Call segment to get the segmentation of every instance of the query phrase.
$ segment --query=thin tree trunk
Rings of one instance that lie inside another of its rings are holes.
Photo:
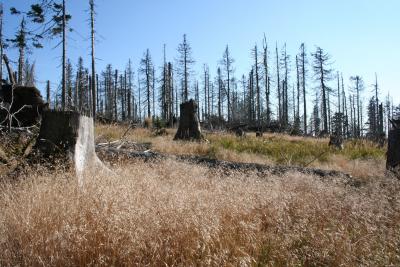
[[[303,107],[304,125],[304,134],[307,135],[307,110],[306,97],[306,93],[305,76],[306,72],[305,67],[305,46],[303,42],[302,47],[302,54],[301,52],[302,60],[302,78],[303,96]]]
[[[114,117],[115,121],[118,121],[118,105],[117,99],[118,93],[118,70],[115,70],[114,85],[113,103],[114,111]]]
[[[96,81],[95,76],[96,78],[95,65],[95,41],[94,20],[94,0],[90,0],[90,4],[91,24],[91,61],[92,67],[91,65],[92,78],[92,82],[91,86],[92,90],[92,116],[95,121],[96,113],[96,102],[97,104],[96,93],[97,89],[96,85]]]
[[[266,112],[267,112],[266,116],[266,120],[267,124],[270,124],[271,119],[270,100],[270,82],[268,70],[268,47],[267,42],[265,36],[264,37],[264,65],[265,79],[265,83],[266,103]]]
[[[48,80],[46,84],[46,101],[49,105],[49,107],[51,106],[50,103],[51,105],[50,100],[50,81]]]
[[[63,0],[62,5],[63,3],[62,11],[63,15],[62,24],[62,96],[61,98],[62,110],[66,110],[66,11],[65,0]]]
[[[261,120],[261,102],[260,93],[259,82],[258,65],[258,53],[257,44],[255,47],[255,67],[256,89],[257,99],[257,123],[259,127]]]
[[[282,122],[282,109],[281,96],[280,79],[279,59],[278,49],[277,44],[276,45],[276,59],[277,77],[277,84],[278,102],[278,118],[280,125]]]

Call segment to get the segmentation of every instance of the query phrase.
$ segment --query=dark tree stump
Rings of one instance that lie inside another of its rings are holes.
[[[238,137],[245,137],[246,135],[245,131],[241,128],[237,128],[235,131],[235,135]]]
[[[394,129],[389,132],[388,141],[387,160],[386,165],[386,169],[393,172],[399,179],[400,177],[400,129]]]
[[[180,105],[180,115],[179,126],[176,134],[173,140],[203,140],[204,138],[201,132],[200,124],[197,115],[197,104],[192,98],[191,100]]]
[[[78,180],[78,184],[82,187],[85,177],[99,173],[114,175],[107,167],[106,168],[98,158],[95,152],[94,137],[94,123],[93,118],[79,114],[78,112],[68,111],[44,111],[39,135],[35,147],[39,157],[39,163],[43,162],[48,163],[53,167],[60,163],[65,167],[74,167]]]
[[[80,114],[78,112],[68,111],[59,111],[49,110],[43,112],[41,126],[39,135],[37,139],[36,147],[43,156],[47,157],[57,155],[67,155],[69,151],[73,154],[74,150],[78,135],[79,123]]]
[[[330,138],[329,142],[329,146],[332,146],[340,150],[343,150],[344,148],[343,141],[344,143],[343,137],[340,135],[331,135]]]

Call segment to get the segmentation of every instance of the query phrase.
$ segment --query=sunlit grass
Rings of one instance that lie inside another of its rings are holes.
[[[79,188],[72,173],[59,172],[40,175],[35,172],[19,181],[0,184],[0,266],[176,266],[364,266],[399,266],[400,216],[399,181],[388,178],[378,178],[368,181],[360,188],[349,187],[339,178],[328,181],[311,176],[292,173],[282,176],[266,175],[261,177],[255,173],[232,172],[228,176],[225,172],[173,161],[150,163],[137,161],[116,167],[117,177],[108,177],[98,174],[88,177],[84,188]]]
[[[369,175],[365,170],[361,169],[372,165],[374,170],[379,170],[383,173],[381,166],[384,166],[385,154],[385,148],[381,148],[372,142],[365,140],[346,140],[343,151],[328,146],[329,139],[322,139],[306,137],[292,136],[281,134],[265,134],[260,138],[255,137],[255,134],[248,134],[246,138],[241,138],[229,133],[216,132],[204,134],[209,142],[178,142],[173,140],[176,129],[167,129],[168,136],[155,136],[153,132],[148,129],[138,128],[130,130],[124,138],[131,141],[151,143],[153,150],[162,153],[178,155],[193,155],[202,156],[215,159],[251,163],[289,165],[324,168],[331,168],[347,172],[356,175]],[[128,126],[98,126],[96,131],[98,136],[99,141],[111,141],[119,139],[125,132]]]

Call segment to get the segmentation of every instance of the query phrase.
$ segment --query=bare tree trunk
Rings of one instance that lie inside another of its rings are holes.
[[[265,83],[266,103],[266,112],[267,112],[266,116],[266,120],[267,124],[270,124],[271,118],[270,119],[271,114],[270,105],[270,82],[268,68],[268,48],[267,41],[265,35],[264,36],[264,65],[265,79]]]
[[[7,58],[6,54],[3,54],[3,56],[4,64],[5,64],[9,75],[9,79],[11,84],[14,85],[16,84],[14,73],[9,63],[8,56]]]
[[[118,93],[118,70],[115,70],[114,85],[113,103],[114,111],[114,117],[115,121],[118,121],[118,103],[117,99]]]
[[[62,10],[63,14],[62,29],[62,95],[61,99],[62,103],[62,109],[66,111],[66,22],[66,11],[65,0],[63,0],[62,4],[63,4]]]
[[[256,88],[256,98],[257,104],[256,102],[257,108],[257,122],[258,126],[260,125],[261,121],[261,104],[260,91],[259,82],[258,63],[258,51],[257,44],[254,49],[255,70]]]
[[[154,118],[156,114],[155,113],[155,69],[153,66],[152,73],[152,115]]]
[[[222,103],[222,84],[221,71],[219,67],[218,70],[218,102],[218,116],[219,120],[222,120],[222,107],[221,109]]]
[[[304,125],[304,134],[307,135],[307,113],[306,96],[306,92],[305,77],[306,73],[305,66],[305,47],[304,42],[301,47],[302,49],[301,55],[302,59],[302,76],[303,102],[303,107]]]
[[[296,70],[297,86],[297,108],[295,116],[296,118],[294,119],[299,119],[300,114],[299,116],[300,110],[299,111],[300,102],[299,104],[300,100],[300,77],[299,70],[298,57],[296,54]]]
[[[279,59],[278,49],[277,44],[276,45],[276,59],[277,77],[277,84],[278,102],[278,117],[279,123],[282,123],[282,109],[281,96],[280,79]]]
[[[91,24],[91,61],[92,67],[91,65],[92,81],[91,87],[92,91],[92,116],[95,121],[96,113],[96,102],[97,104],[96,93],[97,89],[95,76],[96,78],[95,63],[95,38],[94,21],[95,23],[94,14],[95,16],[94,9],[94,0],[90,0],[89,4],[90,4]]]
[[[49,107],[51,106],[50,99],[50,82],[48,79],[46,87],[46,101],[49,105]]]

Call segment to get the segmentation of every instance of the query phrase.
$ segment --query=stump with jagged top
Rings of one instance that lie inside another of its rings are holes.
[[[205,140],[201,132],[200,124],[197,115],[197,103],[192,99],[187,102],[182,103],[180,106],[180,115],[179,126],[176,134],[173,140],[191,140],[198,141]]]
[[[73,111],[64,111],[48,110],[43,113],[42,117],[42,121],[38,138],[36,144],[36,149],[45,157],[57,155],[66,155],[70,152],[72,153],[76,143],[78,136],[79,123],[80,113]]]

